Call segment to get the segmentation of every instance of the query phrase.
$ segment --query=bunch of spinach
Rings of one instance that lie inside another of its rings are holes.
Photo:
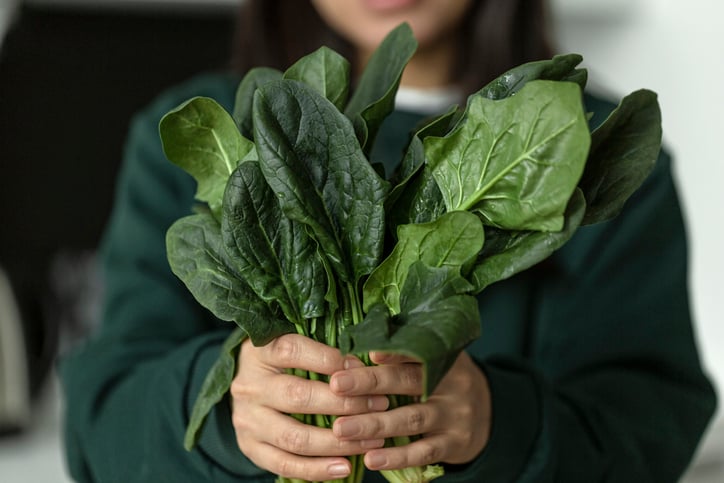
[[[413,133],[397,170],[385,178],[369,159],[371,148],[384,119],[391,113],[402,72],[418,46],[408,25],[402,24],[388,35],[372,57],[350,98],[349,62],[325,46],[301,59],[284,72],[267,68],[252,69],[240,82],[232,115],[210,98],[192,98],[164,116],[159,130],[167,158],[191,174],[198,182],[196,197],[207,208],[176,221],[167,232],[167,254],[172,269],[201,304],[219,318],[237,323],[204,383],[187,428],[185,446],[190,450],[210,409],[227,393],[235,371],[239,345],[247,337],[260,346],[283,334],[294,332],[362,356],[373,350],[405,354],[422,361],[426,399],[466,345],[479,336],[480,324],[476,296],[487,286],[535,265],[564,244],[581,225],[613,218],[652,169],[661,142],[660,113],[655,93],[643,90],[628,95],[601,126],[591,133],[581,95],[588,76],[579,55],[569,54],[515,67],[469,97],[467,103],[426,122]],[[428,481],[443,473],[439,466],[383,472],[389,481]],[[296,415],[303,421],[328,428],[333,420],[324,415]],[[360,456],[352,456],[353,474],[343,481],[360,482],[364,471]],[[392,407],[409,401],[390,395]],[[318,380],[319,375],[295,370],[298,375]],[[397,438],[389,444],[406,444],[411,438]]]

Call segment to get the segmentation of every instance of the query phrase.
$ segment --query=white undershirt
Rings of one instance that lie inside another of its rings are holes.
[[[454,87],[430,88],[413,88],[400,86],[397,92],[395,103],[395,108],[401,110],[412,111],[419,112],[423,114],[433,114],[445,112],[451,106],[462,102],[462,93],[458,88]]]

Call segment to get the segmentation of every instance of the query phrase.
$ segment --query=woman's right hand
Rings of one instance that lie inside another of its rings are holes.
[[[298,369],[329,375],[341,370],[364,366],[355,356],[342,356],[339,350],[297,334],[289,334],[279,337],[263,347],[255,347],[248,339],[242,344],[238,359],[238,369],[231,386],[232,406],[232,418],[239,448],[256,465],[282,477],[321,481],[345,477],[351,472],[351,464],[344,456],[364,453],[369,449],[382,447],[385,440],[355,441],[340,441],[330,429],[304,424],[288,414],[322,414],[338,416],[387,410],[388,402],[387,396],[337,396],[331,392],[326,382],[310,380],[285,373],[288,368]]]

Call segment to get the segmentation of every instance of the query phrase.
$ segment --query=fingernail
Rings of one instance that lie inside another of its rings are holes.
[[[354,381],[352,376],[347,374],[336,374],[333,376],[334,386],[337,392],[344,392],[350,390],[354,386]]]
[[[369,410],[374,411],[383,411],[387,409],[389,404],[389,399],[385,396],[374,396],[368,398],[367,404]]]
[[[382,468],[387,465],[387,458],[383,454],[375,453],[367,453],[365,457],[365,461],[366,465],[369,469],[377,469]]]
[[[328,475],[335,477],[343,477],[348,475],[350,471],[347,465],[339,463],[333,464],[328,467]]]
[[[385,443],[385,439],[375,439],[371,440],[361,440],[359,445],[363,448],[378,448],[383,447]]]
[[[344,369],[348,369],[364,367],[364,363],[357,358],[353,357],[349,357],[344,360],[343,365]]]
[[[334,434],[338,437],[352,437],[358,434],[360,430],[359,424],[353,421],[343,420],[338,420],[334,423],[333,430]]]

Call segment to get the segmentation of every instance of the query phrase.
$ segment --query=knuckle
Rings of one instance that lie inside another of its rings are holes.
[[[271,346],[270,348],[273,353],[275,358],[281,362],[287,364],[292,364],[298,361],[300,352],[298,344],[291,338],[282,336],[275,339],[271,342]]]
[[[296,465],[290,459],[286,458],[280,458],[275,461],[276,468],[272,471],[281,477],[290,478],[295,476],[294,470]]]
[[[427,464],[439,462],[442,458],[442,453],[441,449],[433,444],[430,444],[423,439],[419,441],[419,456],[420,460],[419,464]]]
[[[420,386],[422,381],[422,376],[419,365],[405,365],[405,370],[401,371],[400,374],[402,384],[406,387],[412,388],[416,388]]]
[[[409,429],[415,434],[420,434],[424,429],[426,421],[425,413],[421,409],[421,407],[416,407],[411,409],[407,422]]]
[[[310,405],[312,398],[312,394],[310,389],[305,380],[300,379],[298,380],[293,380],[288,383],[284,391],[286,399],[293,407],[307,407]]]
[[[308,432],[295,427],[293,428],[289,428],[281,432],[277,446],[295,454],[302,454],[303,450],[308,446],[310,440]]]

